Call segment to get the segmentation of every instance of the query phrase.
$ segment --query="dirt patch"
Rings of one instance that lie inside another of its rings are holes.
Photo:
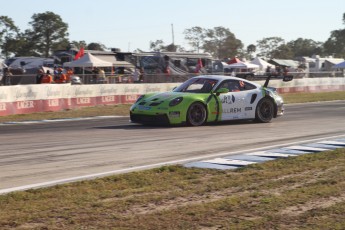
[[[289,207],[281,211],[280,214],[282,215],[297,216],[314,209],[321,209],[330,207],[338,203],[343,202],[345,201],[345,194],[340,195],[342,196],[336,197],[332,197],[315,200],[312,200],[306,203]]]

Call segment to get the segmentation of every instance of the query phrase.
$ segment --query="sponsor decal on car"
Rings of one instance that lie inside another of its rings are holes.
[[[223,109],[223,113],[241,113],[241,108],[230,108],[228,109]]]
[[[151,110],[151,107],[142,105],[139,105],[138,108],[138,110],[145,110],[143,111]]]
[[[225,95],[222,100],[221,103],[226,104],[231,104],[235,102],[235,97],[232,95]]]
[[[245,111],[251,111],[252,109],[252,107],[245,107]]]
[[[180,111],[172,111],[170,112],[169,113],[169,117],[175,118],[179,118],[180,116]]]

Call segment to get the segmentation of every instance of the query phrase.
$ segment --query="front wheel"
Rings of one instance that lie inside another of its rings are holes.
[[[202,103],[198,102],[194,102],[188,109],[187,114],[187,123],[192,126],[199,126],[203,124],[206,120],[207,116],[207,112],[205,107]]]
[[[267,98],[263,98],[258,104],[256,109],[255,120],[255,121],[263,123],[267,123],[271,121],[273,117],[274,111],[274,106],[273,101]]]

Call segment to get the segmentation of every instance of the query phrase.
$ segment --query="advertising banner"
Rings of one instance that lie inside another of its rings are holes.
[[[131,104],[135,102],[140,95],[148,93],[163,92],[169,91],[182,83],[149,83],[137,84],[105,84],[83,85],[59,84],[16,85],[14,86],[1,86],[0,97],[0,116],[4,116],[14,114],[21,114],[38,112],[55,111],[78,108],[88,106],[126,104]],[[289,82],[283,82],[281,79],[277,80],[270,80],[269,87],[275,87],[279,93],[312,92],[345,91],[345,78],[303,78],[301,79],[295,79]],[[257,81],[261,86],[265,81]]]

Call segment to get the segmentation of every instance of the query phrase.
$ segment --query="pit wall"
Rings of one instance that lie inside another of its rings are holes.
[[[129,104],[134,103],[139,96],[146,93],[170,91],[176,86],[182,83],[147,83],[145,84],[106,84],[84,85],[56,84],[25,85],[5,86],[0,86],[0,116],[5,116],[15,114],[21,114],[50,111],[57,111],[69,109],[74,109],[87,106],[106,105]],[[280,80],[271,80],[269,86],[277,88],[278,93],[314,92],[345,91],[345,78],[302,78],[288,82],[284,82]],[[264,84],[264,81],[256,81],[260,84]]]

